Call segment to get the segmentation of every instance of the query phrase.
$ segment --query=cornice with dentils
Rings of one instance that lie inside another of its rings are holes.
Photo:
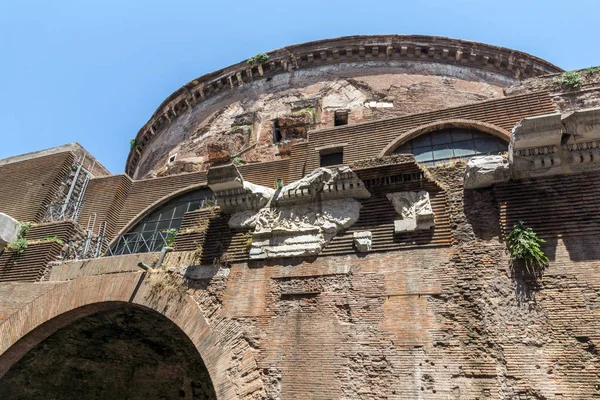
[[[136,136],[138,146],[130,151],[126,164],[126,173],[132,176],[145,148],[153,139],[157,133],[172,123],[179,115],[211,97],[228,90],[233,90],[244,84],[297,69],[306,69],[326,65],[375,61],[375,60],[418,61],[457,65],[493,72],[509,77],[521,79],[562,71],[562,69],[544,60],[523,52],[476,42],[432,36],[404,35],[376,35],[372,36],[353,36],[309,42],[282,48],[268,53],[269,59],[266,63],[251,65],[244,61],[194,79],[173,93],[161,104],[147,123],[141,128]]]

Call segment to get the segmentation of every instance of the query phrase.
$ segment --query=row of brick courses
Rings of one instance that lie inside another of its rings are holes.
[[[344,163],[349,164],[355,161],[363,159],[377,157],[384,148],[395,139],[409,131],[423,125],[455,119],[466,119],[491,124],[510,132],[514,125],[525,117],[554,113],[555,109],[548,94],[543,92],[519,96],[489,101],[480,103],[376,121],[349,125],[311,132],[309,134],[309,141],[306,147],[307,155],[307,163],[306,170],[310,171],[320,166],[319,151],[315,150],[326,145],[344,144]]]
[[[98,233],[101,223],[106,222],[106,232],[109,237],[114,237],[119,227],[119,216],[131,187],[132,182],[129,177],[122,175],[111,176],[91,179],[87,187],[85,195],[85,203],[79,218],[80,225],[87,228],[94,226],[94,233]]]
[[[20,255],[11,250],[5,250],[0,256],[0,282],[19,281],[37,281],[41,279],[49,262],[55,261],[60,257],[63,245],[54,241],[49,241],[44,239],[55,237],[65,242],[72,237],[76,226],[73,221],[63,221],[59,222],[36,224],[32,225],[29,232],[24,236],[28,243],[27,249]]]
[[[495,193],[498,199],[500,210],[500,218],[504,234],[508,234],[516,222],[521,221],[549,240],[554,240],[558,236],[587,236],[600,234],[600,211],[595,203],[600,196],[600,172],[588,172],[578,174],[519,180],[495,186]]]
[[[44,215],[48,206],[60,188],[64,178],[68,173],[74,161],[74,155],[70,152],[59,153],[6,164],[0,167],[0,211],[20,221],[39,222]]]
[[[362,205],[360,217],[354,226],[339,234],[327,245],[322,254],[324,256],[355,253],[353,233],[360,231],[371,231],[373,235],[373,251],[386,251],[425,246],[448,246],[451,242],[450,222],[446,209],[447,205],[445,193],[437,183],[425,177],[423,172],[411,156],[405,163],[357,170],[357,174],[365,183],[366,188],[372,193],[372,197],[361,201]],[[216,260],[225,259],[229,262],[247,260],[251,239],[251,232],[232,231],[227,224],[229,216],[220,214],[219,208],[187,212],[175,241],[175,251],[196,251],[198,264],[211,264]],[[435,228],[431,230],[411,232],[402,234],[394,234],[394,224],[397,214],[393,206],[385,195],[391,192],[428,190],[435,217]]]
[[[192,190],[206,185],[206,172],[195,172],[158,178],[135,181],[124,175],[95,178],[91,180],[86,191],[85,202],[79,221],[81,225],[85,227],[90,219],[96,220],[96,228],[101,222],[107,221],[107,235],[110,241],[124,228],[141,217],[162,199],[166,201],[176,192],[182,193],[187,189]],[[272,162],[242,165],[239,169],[245,179],[253,183],[272,187],[277,179],[287,180],[289,164],[289,160],[285,159]]]

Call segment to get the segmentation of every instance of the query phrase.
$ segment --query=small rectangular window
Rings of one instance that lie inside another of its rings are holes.
[[[282,140],[282,136],[280,126],[279,121],[280,120],[277,119],[273,120],[273,141],[274,143],[278,143]]]
[[[343,162],[343,150],[342,152],[341,150],[336,152],[327,154],[321,154],[320,157],[320,166],[322,167],[342,164]]]
[[[338,126],[347,125],[348,123],[348,116],[349,112],[346,110],[338,110],[334,112],[334,126]]]

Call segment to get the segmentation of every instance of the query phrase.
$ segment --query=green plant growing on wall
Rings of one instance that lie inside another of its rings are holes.
[[[245,164],[244,160],[240,157],[235,157],[233,160],[233,164],[237,166],[241,166],[241,165]]]
[[[315,108],[313,107],[307,107],[305,108],[294,112],[294,114],[299,115],[305,115],[309,116],[309,117],[313,123],[316,122],[317,116],[317,112]]]
[[[29,222],[21,222],[19,232],[16,240],[8,244],[7,248],[13,251],[18,255],[20,255],[28,248],[28,243],[24,236],[29,232],[31,225]]]
[[[178,232],[178,229],[171,228],[171,229],[164,230],[163,232],[165,235],[165,246],[171,247],[174,244],[176,236]]]
[[[29,222],[21,222],[20,225],[20,230],[18,236],[19,238],[23,238],[30,230],[31,226],[31,223]]]
[[[23,238],[19,238],[14,241],[8,244],[7,248],[13,251],[18,255],[20,255],[27,249],[28,245],[28,243],[26,239]]]
[[[46,237],[41,241],[46,242],[54,242],[60,244],[61,246],[65,244],[64,243],[61,239],[56,236],[49,236],[51,237]]]
[[[130,148],[132,151],[138,148],[138,142],[137,138],[132,138],[134,139],[130,139]]]
[[[508,250],[513,261],[518,261],[522,263],[530,274],[535,275],[545,266],[548,264],[548,258],[539,246],[546,241],[541,238],[530,228],[526,227],[522,221],[519,221],[513,228],[508,238]]]
[[[269,60],[269,56],[265,53],[257,53],[255,56],[251,57],[247,60],[247,63],[251,65],[260,64],[267,62]]]
[[[554,78],[552,82],[559,84],[563,87],[570,89],[574,89],[582,85],[582,78],[580,74],[576,71],[563,72],[560,76]]]
[[[600,72],[600,68],[598,67],[590,67],[583,70],[583,72],[587,74],[592,75],[597,73]]]

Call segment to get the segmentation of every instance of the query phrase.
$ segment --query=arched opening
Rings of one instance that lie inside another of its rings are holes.
[[[141,400],[146,399],[216,399],[216,394],[207,369],[198,351],[190,339],[177,325],[161,314],[148,308],[127,303],[114,303],[109,307],[105,307],[99,311],[76,320],[56,331],[32,348],[12,366],[0,380],[0,398],[13,399],[119,399]]]
[[[416,161],[424,164],[430,166],[447,162],[451,160],[460,159],[465,160],[477,155],[493,155],[508,151],[506,141],[487,133],[472,128],[464,127],[448,127],[424,133],[398,146],[393,152],[396,154],[413,154]]]
[[[159,251],[163,248],[179,229],[181,225],[185,213],[209,206],[214,205],[213,194],[209,188],[204,187],[202,188],[190,191],[172,198],[165,202],[157,206],[141,219],[130,229],[126,232],[120,235],[115,242],[110,248],[110,254],[115,255],[132,254]]]

